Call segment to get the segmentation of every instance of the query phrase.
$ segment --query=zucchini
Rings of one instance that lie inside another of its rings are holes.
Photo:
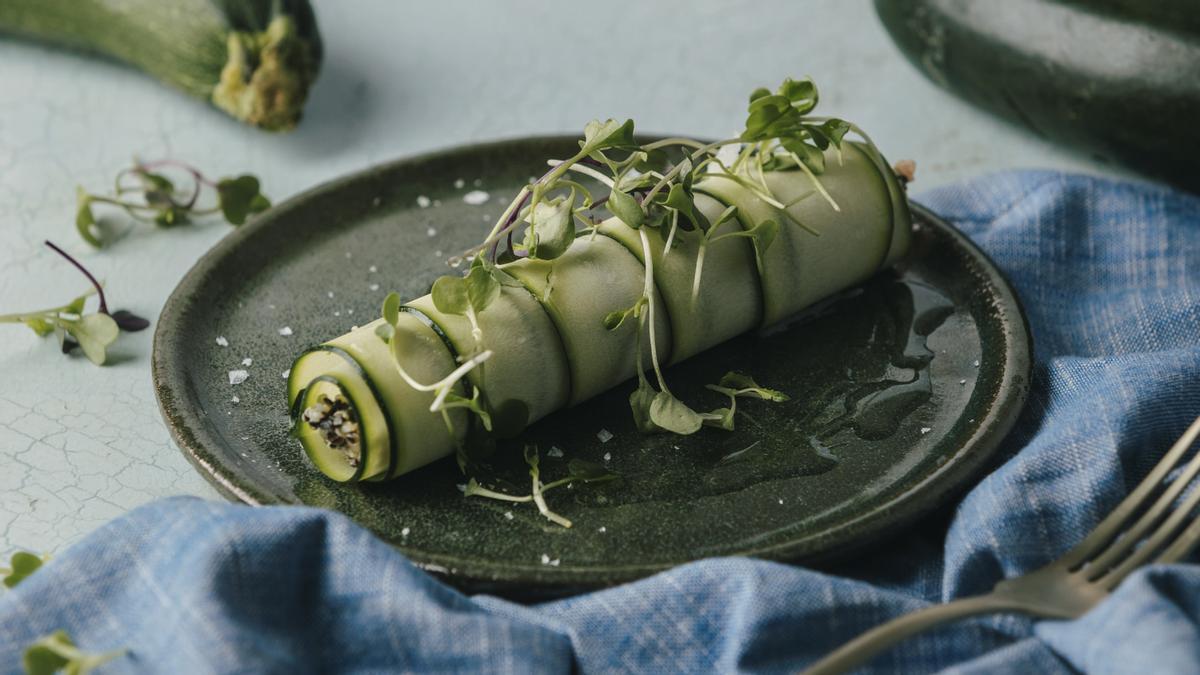
[[[906,57],[931,80],[968,101],[1009,120],[1048,141],[1071,146],[1094,157],[1123,165],[1193,192],[1200,192],[1200,173],[1193,155],[1200,142],[1200,126],[1194,124],[1200,105],[1200,20],[1195,3],[1184,0],[1013,0],[1006,2],[963,2],[956,0],[876,0],[875,5],[883,24]]]
[[[272,131],[290,130],[297,124],[310,87],[318,71],[323,49],[309,0],[6,0],[0,3],[0,32],[106,56],[140,69],[167,84],[209,102],[239,120]]]
[[[800,170],[770,171],[763,177],[788,213],[820,236],[790,222],[779,230],[778,239],[760,259],[750,238],[738,235],[710,245],[704,274],[693,301],[694,274],[700,231],[678,231],[669,255],[661,228],[632,229],[615,216],[597,226],[595,233],[578,235],[561,256],[550,260],[524,258],[498,266],[509,281],[473,320],[479,323],[482,344],[476,344],[470,315],[447,316],[428,294],[409,303],[385,334],[394,353],[375,331],[390,326],[378,321],[329,342],[355,358],[380,393],[378,415],[390,421],[392,461],[385,474],[392,477],[454,452],[458,441],[430,410],[430,393],[415,390],[396,369],[398,362],[418,385],[448,379],[468,354],[492,353],[463,379],[498,403],[520,401],[533,421],[564,405],[579,403],[632,377],[637,371],[639,324],[636,320],[610,325],[608,319],[650,296],[653,322],[645,321],[642,346],[652,324],[662,362],[682,360],[742,332],[785,319],[823,298],[866,279],[907,252],[911,222],[903,187],[881,156],[865,145],[848,142],[826,151],[821,182],[840,211],[815,192],[815,181]],[[713,171],[695,183],[695,207],[712,223],[731,204],[738,207],[737,218],[724,227],[754,231],[766,220],[787,218],[743,183]],[[308,353],[293,367],[293,393],[326,373],[327,363]],[[328,453],[320,434],[301,435],[310,458]],[[429,325],[415,319],[413,312],[429,317]],[[654,270],[647,280],[647,251]],[[463,413],[461,406],[443,412]]]

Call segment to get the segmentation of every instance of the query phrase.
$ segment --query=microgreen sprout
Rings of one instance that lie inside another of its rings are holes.
[[[85,652],[79,649],[64,630],[59,630],[36,641],[25,650],[22,660],[22,664],[27,675],[49,675],[63,671],[69,675],[84,675],[112,660],[126,654],[126,649],[96,654]]]
[[[0,323],[23,323],[39,336],[58,335],[64,353],[69,353],[79,347],[89,360],[101,366],[107,358],[107,349],[116,339],[120,332],[137,332],[150,326],[147,320],[126,310],[118,310],[110,312],[102,285],[82,264],[53,243],[46,241],[46,245],[65,259],[82,273],[92,285],[91,289],[63,305],[40,310],[0,315]],[[98,296],[98,307],[95,313],[85,313],[86,300],[93,295]]]
[[[701,414],[704,425],[716,427],[731,431],[735,429],[734,420],[736,413],[737,398],[742,397],[757,398],[763,400],[775,402],[783,402],[789,400],[789,396],[780,391],[761,387],[749,376],[731,371],[723,376],[717,385],[710,384],[705,386],[710,390],[727,395],[730,402],[728,407],[718,408],[708,413]]]
[[[711,143],[682,138],[666,138],[644,144],[635,139],[633,121],[595,120],[586,125],[576,153],[562,160],[550,160],[548,170],[520,190],[480,243],[447,260],[452,268],[470,260],[470,269],[464,277],[448,276],[436,280],[432,296],[440,312],[465,316],[471,323],[477,353],[464,361],[464,367],[480,365],[473,360],[486,353],[479,316],[506,285],[517,285],[501,266],[522,257],[548,261],[562,256],[581,232],[595,237],[601,228],[594,211],[602,206],[617,220],[639,233],[644,269],[644,292],[630,307],[609,312],[603,319],[606,329],[615,330],[627,322],[636,322],[637,387],[629,399],[639,430],[693,434],[706,424],[731,429],[737,397],[751,396],[778,401],[786,396],[726,377],[718,390],[731,396],[730,407],[701,415],[673,394],[663,374],[654,315],[660,313],[654,282],[654,259],[648,231],[654,229],[665,244],[659,260],[671,255],[676,243],[689,238],[696,249],[691,303],[699,301],[706,250],[722,240],[750,239],[761,274],[766,253],[782,228],[793,224],[815,236],[820,234],[796,219],[789,208],[803,200],[820,196],[835,212],[841,208],[818,177],[825,172],[827,154],[840,162],[844,136],[852,132],[861,137],[870,153],[874,145],[859,128],[841,119],[811,115],[820,97],[813,81],[786,79],[774,92],[760,88],[751,93],[744,130],[735,137]],[[736,208],[730,206],[711,222],[695,201],[705,181],[715,176],[736,182],[758,198],[777,215],[758,223],[742,222]],[[813,187],[789,203],[780,202],[765,180],[767,171],[801,171]],[[470,408],[487,424],[488,406],[479,393],[469,400],[442,391],[436,400]],[[568,174],[590,178],[609,188],[607,195],[598,196]],[[645,374],[644,352],[648,346],[654,384]],[[379,332],[384,339],[392,338],[395,322],[390,320]],[[537,502],[537,488],[527,498]]]
[[[188,164],[173,160],[161,160],[144,163],[135,159],[133,166],[119,171],[114,182],[114,193],[110,196],[90,193],[82,187],[77,187],[76,227],[81,237],[94,247],[102,247],[108,242],[93,209],[94,205],[106,205],[123,210],[134,219],[166,227],[189,223],[192,218],[220,214],[226,222],[236,226],[242,225],[249,217],[270,208],[270,200],[261,192],[259,179],[248,174],[214,180]],[[201,205],[201,196],[206,188],[215,191],[215,204]],[[182,174],[189,187],[178,187],[167,173]]]
[[[18,551],[12,555],[8,567],[0,567],[0,582],[5,587],[11,589],[38,570],[44,563],[47,558],[23,551]]]
[[[534,503],[540,514],[552,522],[566,528],[572,527],[572,521],[552,511],[545,500],[545,494],[550,490],[577,482],[588,483],[599,483],[618,479],[619,475],[598,464],[579,459],[572,459],[568,464],[568,476],[548,483],[542,483],[538,447],[532,443],[524,446],[524,458],[529,467],[531,482],[531,492],[526,495],[511,495],[484,487],[473,478],[468,481],[464,491],[466,497],[480,497],[515,503]]]

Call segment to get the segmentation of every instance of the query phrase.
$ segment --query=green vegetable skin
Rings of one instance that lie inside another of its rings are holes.
[[[599,226],[597,234],[581,234],[563,256],[550,261],[524,259],[501,266],[520,283],[503,286],[500,297],[477,316],[485,340],[477,347],[495,352],[492,358],[467,376],[473,387],[483,390],[492,404],[521,400],[531,422],[564,406],[579,403],[634,376],[637,322],[628,320],[612,331],[604,328],[605,315],[629,308],[641,297],[645,274],[643,232],[654,264],[656,341],[663,362],[677,362],[743,332],[787,318],[823,298],[865,280],[906,253],[912,223],[902,187],[881,156],[864,146],[847,142],[840,157],[831,149],[821,180],[842,211],[838,212],[818,193],[789,206],[790,213],[820,236],[785,221],[759,272],[752,242],[739,236],[710,244],[696,302],[691,300],[698,232],[677,232],[678,245],[663,262],[664,236],[655,229],[634,230],[613,217]],[[345,351],[336,356],[322,348],[302,354],[292,369],[288,393],[293,404],[313,380],[332,373],[344,383],[370,433],[359,472],[331,461],[320,442],[304,444],[319,469],[335,480],[376,480],[402,474],[455,451],[455,443],[439,415],[429,412],[433,394],[414,391],[399,376],[386,344],[374,333],[378,321],[327,343]],[[428,295],[408,303],[413,313],[402,315],[392,342],[403,347],[403,366],[419,383],[439,380],[456,368],[455,357],[477,351],[468,318],[439,313]],[[716,173],[697,182],[697,207],[713,222],[729,204],[738,205],[738,220],[725,228],[752,228],[766,218],[782,219],[775,209],[740,185]],[[793,170],[767,173],[767,183],[783,204],[791,203],[815,188],[805,173]],[[373,387],[381,393],[382,406],[361,405],[364,391]],[[442,337],[415,316],[425,316],[446,338]],[[387,442],[376,438],[381,428],[389,429]],[[358,367],[345,367],[345,356],[352,356]]]
[[[127,63],[176,88],[207,101],[241,121],[272,131],[292,129],[298,121],[309,89],[316,76],[323,49],[309,0],[3,0],[0,4],[0,32],[104,55]]]

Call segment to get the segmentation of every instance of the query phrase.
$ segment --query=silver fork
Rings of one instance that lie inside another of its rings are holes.
[[[1200,489],[1191,489],[1183,500],[1175,504],[1200,471],[1200,452],[1176,476],[1170,477],[1200,433],[1200,418],[1196,419],[1142,482],[1080,543],[1054,562],[1020,577],[1002,580],[986,595],[969,597],[929,607],[894,619],[855,638],[804,671],[804,675],[834,675],[862,665],[895,644],[932,627],[971,616],[990,613],[1013,612],[1041,618],[1072,619],[1081,616],[1095,606],[1130,573],[1144,564],[1175,562],[1185,557],[1200,541],[1200,520],[1190,515],[1200,503]]]

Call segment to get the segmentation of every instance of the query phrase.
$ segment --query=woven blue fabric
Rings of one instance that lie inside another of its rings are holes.
[[[359,527],[335,513],[309,508],[252,508],[180,498],[152,504],[106,525],[0,599],[0,669],[17,668],[25,644],[63,627],[87,650],[129,649],[108,667],[109,672],[570,672],[793,672],[847,639],[890,617],[936,602],[987,591],[998,579],[1025,573],[1063,553],[1113,507],[1200,411],[1200,199],[1149,186],[1043,172],[997,174],[927,194],[921,200],[970,235],[1008,273],[1027,309],[1035,338],[1036,370],[1028,406],[1004,446],[1005,463],[969,492],[949,519],[923,524],[886,549],[826,573],[762,561],[720,558],[689,564],[627,586],[528,607],[487,596],[467,597],[436,582]],[[1150,567],[1129,578],[1113,596],[1080,620],[1035,622],[1015,616],[995,616],[962,622],[904,644],[872,664],[871,671],[1200,673],[1200,565]]]

